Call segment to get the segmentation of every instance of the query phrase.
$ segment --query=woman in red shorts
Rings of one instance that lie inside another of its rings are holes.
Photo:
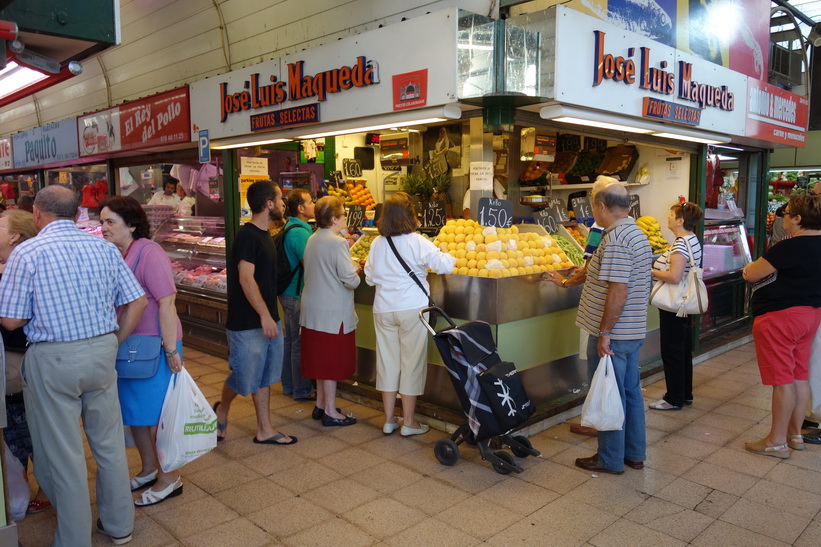
[[[772,422],[769,434],[763,439],[745,444],[746,450],[757,454],[782,458],[790,457],[790,448],[801,451],[804,447],[801,429],[810,394],[808,379],[808,364],[811,342],[821,321],[821,286],[816,280],[821,267],[821,196],[802,195],[791,198],[783,213],[784,228],[792,236],[767,250],[762,257],[746,266],[743,271],[744,279],[753,284],[751,305],[754,318],[753,333],[758,363],[763,384],[773,386],[772,403]]]

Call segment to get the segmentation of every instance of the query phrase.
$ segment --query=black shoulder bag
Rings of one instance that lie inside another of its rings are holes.
[[[431,299],[430,295],[415,273],[400,256],[391,237],[386,237],[387,240],[391,249],[401,265],[409,275],[420,288],[428,299],[428,307],[436,307],[435,303]],[[431,318],[430,325],[433,329],[435,325],[436,314],[428,314]]]

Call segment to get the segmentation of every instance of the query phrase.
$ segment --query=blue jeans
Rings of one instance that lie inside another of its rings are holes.
[[[645,408],[640,384],[639,361],[639,353],[644,340],[611,340],[610,347],[614,353],[611,357],[618,386],[624,408],[625,420],[623,429],[618,431],[598,431],[598,462],[601,466],[614,471],[624,470],[624,459],[643,462],[646,458]],[[598,363],[599,358],[596,347],[599,338],[591,335],[588,342],[587,353],[589,362]]]
[[[309,379],[305,379],[301,373],[301,344],[299,319],[300,313],[300,300],[283,294],[278,297],[283,310],[285,331],[281,380],[283,394],[288,395],[293,394],[294,398],[303,398],[308,396],[313,392],[313,387]]]

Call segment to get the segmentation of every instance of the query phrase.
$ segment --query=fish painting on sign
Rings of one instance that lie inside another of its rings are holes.
[[[675,47],[675,30],[676,0],[611,0],[604,2],[597,0],[581,0],[581,4],[596,16],[621,28],[647,37],[669,46]]]

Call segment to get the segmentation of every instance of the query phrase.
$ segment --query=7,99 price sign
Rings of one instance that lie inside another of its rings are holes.
[[[513,217],[513,207],[511,201],[492,198],[481,198],[479,201],[478,220],[480,225],[507,228],[512,225]]]

